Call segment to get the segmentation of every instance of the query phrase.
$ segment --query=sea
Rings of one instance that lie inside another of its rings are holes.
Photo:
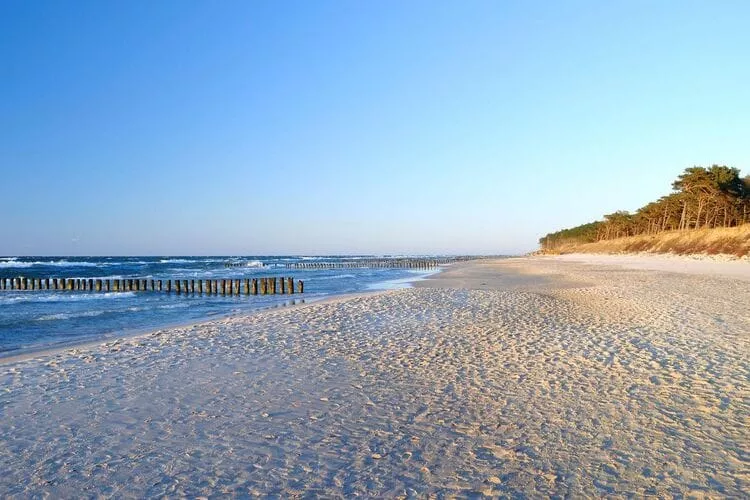
[[[0,290],[0,358],[72,344],[100,340],[219,317],[247,313],[263,309],[289,306],[338,295],[404,287],[437,271],[394,268],[364,267],[324,269],[293,269],[286,265],[297,263],[336,263],[364,261],[382,256],[220,256],[208,257],[173,256],[169,257],[0,257],[0,278],[14,278],[159,279],[237,279],[271,277],[291,277],[304,282],[304,294],[286,295],[210,295],[149,292],[108,292],[27,290],[23,291]]]

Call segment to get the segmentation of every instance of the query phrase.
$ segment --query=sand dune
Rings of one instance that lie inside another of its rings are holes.
[[[649,495],[744,496],[750,485],[748,458],[750,406],[750,282],[719,276],[666,273],[537,258],[462,264],[414,289],[398,290],[211,322],[0,365],[0,489],[7,495],[93,496],[248,494],[294,496],[408,496],[432,493],[467,495]]]

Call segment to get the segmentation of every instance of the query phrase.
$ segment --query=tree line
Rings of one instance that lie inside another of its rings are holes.
[[[736,226],[750,222],[750,175],[741,178],[739,169],[716,165],[707,168],[698,166],[687,168],[672,184],[673,192],[640,208],[633,213],[626,211],[619,211],[605,215],[603,220],[593,222],[547,234],[538,241],[543,249],[551,249],[564,244],[586,243],[644,234],[651,235],[667,231]]]

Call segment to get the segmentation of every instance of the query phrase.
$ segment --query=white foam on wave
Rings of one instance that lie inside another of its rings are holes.
[[[23,292],[10,296],[0,297],[0,305],[34,302],[74,302],[90,300],[99,300],[128,298],[136,296],[135,292],[117,292],[95,293],[66,293]]]
[[[188,303],[182,302],[180,303],[171,304],[165,305],[161,305],[156,308],[160,309],[172,309],[188,307],[189,305]]]
[[[108,311],[85,311],[78,313],[59,313],[41,316],[35,319],[38,321],[45,321],[62,320],[78,318],[83,317],[91,317],[98,316]]]
[[[100,265],[110,265],[103,263],[96,263],[84,261],[69,261],[65,260],[49,261],[41,261],[23,262],[15,260],[6,260],[4,261],[0,261],[0,268],[27,268],[35,266],[62,267],[96,267]]]
[[[315,276],[308,278],[310,281],[327,280],[341,279],[352,278],[356,278],[356,276],[352,274],[339,274],[341,275],[325,276]]]
[[[264,267],[264,263],[263,262],[258,260],[253,260],[255,261],[250,261],[246,263],[244,267],[248,267],[255,268]]]

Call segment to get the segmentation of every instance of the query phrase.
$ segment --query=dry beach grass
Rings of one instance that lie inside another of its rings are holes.
[[[642,235],[626,237],[589,243],[564,243],[555,247],[553,253],[565,254],[570,253],[603,253],[608,254],[642,252],[655,253],[669,253],[679,255],[693,255],[697,254],[714,255],[724,255],[738,257],[746,257],[750,255],[750,223],[738,227],[718,228],[707,228],[677,231],[670,231],[652,235]]]
[[[209,322],[0,365],[0,470],[0,489],[7,495],[93,496],[97,494],[123,496],[253,494],[289,496],[405,496],[435,494],[511,496],[585,495],[744,496],[750,485],[748,420],[750,416],[750,281],[728,277],[627,269],[547,258],[530,258],[462,264],[418,287]]]

